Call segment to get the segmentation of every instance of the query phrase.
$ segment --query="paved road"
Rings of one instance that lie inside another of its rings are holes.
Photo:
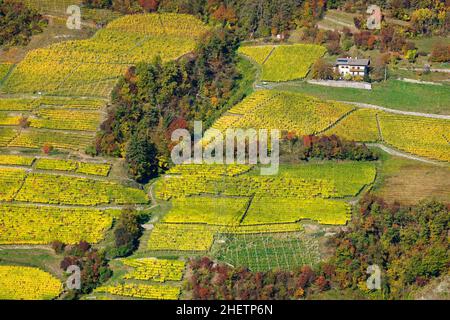
[[[421,117],[432,118],[450,120],[450,115],[444,115],[432,114],[416,112],[398,110],[394,109],[391,109],[380,106],[369,104],[354,102],[342,101],[338,101],[340,102],[357,106],[361,108],[375,109],[378,110],[385,111],[390,113],[394,113],[404,115],[417,116]]]
[[[396,150],[392,148],[386,146],[386,145],[378,143],[368,143],[367,146],[376,147],[381,149],[387,153],[391,155],[392,155],[409,159],[422,162],[436,165],[437,164],[442,164],[439,162],[435,161],[416,156]]]
[[[387,108],[381,106],[369,104],[354,102],[342,101],[338,101],[340,102],[356,106],[360,108],[374,109],[377,110],[403,115],[415,116],[429,118],[450,120],[450,115],[443,115],[424,113],[408,111],[405,111]],[[436,165],[441,165],[441,162],[435,161],[405,153],[386,146],[382,144],[367,144],[369,145],[377,147],[383,150],[389,154],[413,160]],[[270,90],[275,89],[277,85],[273,85],[272,83],[255,83],[255,89],[266,89]]]
[[[0,247],[0,251],[5,250],[30,250],[41,249],[46,250],[53,251],[53,250],[50,246],[46,245],[1,245]]]
[[[425,113],[416,112],[410,111],[406,111],[388,108],[376,105],[356,102],[342,101],[338,101],[340,102],[353,105],[362,108],[374,109],[391,113],[406,115],[423,117],[430,118],[450,120],[450,115],[444,115]],[[266,82],[262,82],[264,83],[258,82],[260,83],[255,83],[255,89],[261,89],[272,90],[277,88],[278,84]]]

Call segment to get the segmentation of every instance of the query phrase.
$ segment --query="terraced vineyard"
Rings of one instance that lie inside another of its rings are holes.
[[[181,290],[177,287],[158,285],[134,284],[121,284],[114,286],[107,286],[101,287],[96,289],[95,292],[102,293],[107,293],[118,296],[122,296],[127,297],[144,299],[163,300],[177,300],[180,294]]]
[[[152,61],[157,55],[166,61],[175,59],[193,50],[198,38],[208,30],[199,20],[191,16],[175,14],[148,14],[122,17],[112,22],[105,28],[97,32],[95,36],[87,40],[67,41],[32,51],[27,56],[14,70],[4,83],[3,90],[8,93],[39,93],[58,95],[107,97],[120,76],[124,74],[128,66],[136,64],[142,61]]]
[[[48,107],[53,108],[57,107],[61,109],[75,109],[98,110],[105,104],[105,100],[88,98],[48,97],[31,97],[29,98],[4,98],[0,99],[0,110],[5,111],[31,111],[40,107]]]
[[[238,225],[248,205],[249,199],[247,198],[233,198],[199,197],[190,197],[188,198],[181,198],[175,199],[172,203],[172,208],[168,214],[163,218],[163,222],[172,223],[194,223],[214,225]]]
[[[70,246],[85,240],[105,254],[115,275],[82,299],[185,299],[183,277],[194,270],[186,267],[190,257],[209,256],[220,262],[257,271],[279,270],[302,274],[301,266],[318,266],[329,253],[328,241],[335,234],[346,229],[359,197],[385,180],[391,168],[384,168],[386,154],[372,162],[297,158],[281,164],[277,176],[260,175],[261,165],[223,165],[195,164],[177,165],[146,185],[139,185],[127,178],[123,159],[112,159],[105,156],[90,157],[94,140],[107,111],[114,109],[109,104],[113,89],[129,67],[161,57],[164,62],[177,59],[192,51],[211,28],[197,18],[186,14],[157,13],[122,16],[99,29],[90,39],[66,41],[30,51],[18,65],[0,64],[0,110],[0,250],[30,250],[26,260],[0,261],[0,299],[56,299],[64,290],[60,280],[42,270],[49,270],[63,280],[59,269],[61,254],[48,250],[55,240]],[[340,102],[323,100],[300,93],[272,89],[254,91],[216,120],[212,127],[222,132],[228,129],[278,129],[293,136],[333,134],[350,141],[383,143],[404,152],[444,162],[450,162],[450,120],[396,114],[381,110],[364,109]],[[238,51],[262,67],[261,81],[280,82],[303,79],[307,76],[312,64],[325,54],[325,47],[311,44],[243,46]],[[128,258],[109,258],[122,253],[117,238],[128,236],[117,218],[125,208],[138,211],[143,234],[139,241],[132,239],[138,248]],[[64,15],[69,2],[50,0],[26,0],[33,6],[50,14]],[[57,263],[41,269],[17,265],[41,266],[50,254]],[[311,279],[310,290],[321,294],[320,278]],[[265,88],[294,85],[300,80],[288,84],[264,83]],[[36,250],[48,251],[46,259],[34,254]],[[210,282],[227,280],[211,277]],[[322,274],[329,272],[324,264]],[[205,86],[202,90],[216,90]]]
[[[36,128],[61,129],[68,130],[91,131],[96,131],[100,121],[100,116],[98,111],[72,110],[51,109],[47,108],[48,109],[42,109],[36,112],[38,118],[34,118],[30,119],[30,126]]]
[[[125,297],[136,299],[175,300],[179,298],[181,291],[180,285],[185,267],[185,261],[150,258],[133,259],[129,258],[120,261],[128,268],[133,268],[124,275],[120,283],[113,282],[113,283],[97,288],[94,293],[95,295],[102,294]]]
[[[248,56],[262,66],[262,80],[276,82],[293,80],[305,78],[308,73],[310,68],[315,61],[325,54],[326,50],[324,47],[310,44],[297,44],[293,45],[267,46],[242,47],[239,49],[241,53]]]
[[[8,165],[27,166],[31,166],[35,159],[34,157],[15,155],[0,155],[0,165]]]
[[[326,101],[302,94],[292,92],[273,90],[258,90],[238,104],[233,107],[213,124],[213,128],[224,132],[228,129],[276,129],[301,135],[322,134],[330,135],[335,134],[345,139],[361,142],[384,142],[398,149],[416,155],[436,160],[449,161],[450,149],[447,136],[450,131],[450,120],[397,114],[379,110],[356,108],[352,106],[332,101]]]
[[[35,168],[42,170],[48,170],[65,171],[91,175],[102,176],[107,177],[112,165],[105,163],[83,162],[71,160],[55,159],[43,158],[39,158],[36,162]]]
[[[239,52],[249,57],[259,64],[262,65],[269,56],[269,54],[277,47],[269,45],[264,45],[266,46],[244,46],[240,47]]]
[[[94,136],[93,134],[77,133],[43,130],[25,129],[27,130],[20,130],[18,136],[14,135],[13,138],[6,146],[13,147],[37,149],[41,148],[46,144],[58,149],[65,149],[77,151],[84,151],[92,143]]]
[[[363,187],[372,183],[376,175],[376,168],[372,163],[358,162],[324,163],[289,166],[281,166],[279,175],[270,177],[259,176],[257,170],[249,170],[247,166],[242,167],[241,173],[228,175],[217,165],[202,165],[199,171],[192,170],[193,165],[186,165],[186,170],[180,165],[171,170],[172,174],[159,181],[156,186],[156,195],[163,200],[172,200],[172,207],[150,234],[147,251],[209,251],[215,239],[219,234],[237,235],[300,232],[302,228],[298,221],[311,220],[321,224],[336,225],[345,225],[349,219],[351,210],[347,201],[332,199],[356,196]],[[233,166],[229,172],[240,172],[239,167]]]
[[[247,172],[252,169],[252,165],[238,165],[234,164],[226,165],[213,164],[211,165],[205,166],[201,164],[183,164],[185,165],[176,166],[172,167],[166,174],[170,176],[175,175],[191,175],[207,177],[218,177],[227,176],[231,177],[239,175]]]
[[[5,126],[15,126],[19,124],[20,116],[16,115],[12,115],[6,112],[1,112],[0,110],[0,125]]]
[[[148,243],[148,250],[155,251],[201,251],[206,252],[211,248],[214,239],[215,229],[205,225],[183,224],[170,224],[158,223],[152,231]]]
[[[0,204],[1,215],[0,216],[0,244],[47,244],[57,240],[69,244],[75,244],[82,240],[92,243],[96,243],[103,239],[105,233],[111,226],[114,218],[108,213],[104,211],[88,208],[68,208],[48,207]]]
[[[24,0],[25,3],[32,8],[38,10],[39,12],[56,14],[63,15],[66,13],[67,9],[70,5],[80,5],[82,0]]]
[[[320,180],[331,181],[335,187],[336,197],[340,198],[357,195],[361,190],[362,187],[373,182],[376,176],[376,169],[374,164],[369,162],[352,162],[348,162],[326,163],[308,163],[296,166],[285,165],[280,167],[279,176],[297,178],[308,180]]]
[[[220,178],[214,177],[208,178],[204,178],[193,176],[188,176],[183,179],[168,177],[158,184],[157,194],[161,199],[168,200],[172,198],[205,194],[213,195],[236,196],[241,196],[248,197],[253,195],[290,196],[297,197],[302,199],[317,196],[330,197],[338,194],[337,193],[332,182],[324,180],[307,180],[299,178],[287,177],[279,177],[275,178],[260,176],[249,176],[248,175],[230,178]]]
[[[4,147],[8,146],[11,141],[19,134],[18,130],[13,128],[5,128],[0,127],[0,147]]]
[[[300,201],[295,198],[274,198],[258,197],[253,200],[249,209],[243,222],[244,225],[261,225],[273,223],[289,223],[307,219],[319,222],[320,224],[335,225],[345,225],[350,218],[351,210],[350,205],[345,202],[341,201],[318,199],[309,199]]]
[[[3,146],[27,148],[40,148],[46,144],[50,145],[56,148],[72,150],[82,150],[92,143],[94,134],[100,123],[100,108],[105,104],[105,100],[93,99],[75,99],[48,97],[43,98],[0,99],[0,125],[7,126],[15,126],[8,131],[7,128],[0,128],[0,145],[4,139]],[[18,126],[21,119],[25,119],[28,123],[29,128],[22,128]],[[79,131],[79,133],[74,133],[74,131]]]
[[[213,126],[213,128],[223,131],[229,128],[237,128],[272,129],[276,129],[293,132],[299,135],[306,135],[318,133],[326,129],[343,116],[354,109],[353,107],[339,103],[322,101],[318,99],[305,95],[273,90],[261,90],[256,92],[229,110],[229,115],[219,119]]]
[[[411,154],[431,159],[450,162],[450,146],[449,141],[446,136],[450,130],[450,120],[396,114],[387,112],[368,109],[358,109],[336,123],[337,124],[325,132],[325,134],[335,134],[346,139],[363,142],[383,142],[392,147]]]
[[[18,201],[25,202],[52,204],[81,205],[86,206],[92,206],[102,204],[116,204],[120,205],[129,204],[144,204],[148,202],[146,195],[142,190],[126,187],[116,183],[83,178],[78,178],[69,176],[37,173],[31,173],[26,178],[19,192],[14,199]]]
[[[356,141],[367,142],[375,142],[379,140],[380,136],[377,124],[376,116],[377,112],[373,110],[367,109],[359,109],[352,113],[336,124],[337,125],[324,133],[328,135],[334,134],[345,139]]]
[[[149,200],[144,190],[122,184],[123,177],[117,177],[110,163],[103,160],[90,159],[80,153],[91,146],[102,119],[112,89],[129,66],[142,62],[148,62],[159,56],[165,61],[175,59],[193,50],[198,41],[209,28],[193,16],[177,14],[139,14],[131,16],[123,16],[98,31],[92,38],[85,40],[65,41],[32,51],[10,72],[11,65],[0,65],[0,92],[9,94],[0,100],[0,147],[7,148],[0,156],[0,245],[47,245],[56,240],[68,244],[74,244],[84,241],[94,244],[102,242],[112,227],[117,214],[125,207],[132,207],[140,210],[149,208]],[[62,289],[61,284],[31,270],[18,270],[24,274],[16,276],[3,276],[0,268],[0,277],[23,284],[27,289],[19,289],[5,280],[0,280],[0,299],[51,299],[57,297]],[[129,260],[125,262],[128,268],[136,268],[123,280],[160,282],[169,281],[181,281],[185,262],[164,260]],[[177,299],[180,293],[180,286],[169,286],[157,284],[137,284],[133,282],[116,288],[103,288],[103,291],[129,297],[159,299]],[[50,14],[66,15],[67,2],[42,0],[30,1],[31,5]],[[43,157],[39,149],[52,153]],[[232,170],[236,175],[241,173],[240,168]],[[183,231],[179,237],[187,237]],[[199,245],[204,245],[200,238]],[[34,277],[37,284],[32,283]]]
[[[185,268],[185,264],[183,261],[175,260],[164,260],[152,258],[146,258],[144,259],[127,259],[123,260],[123,263],[128,266],[134,268],[134,270],[124,276],[124,279],[151,280],[158,282],[175,281],[181,281],[183,276],[183,272]]]
[[[26,171],[19,169],[6,169],[0,168],[0,201],[12,201],[17,193],[21,187],[26,176]]]
[[[62,290],[62,285],[60,281],[48,273],[36,268],[13,266],[6,266],[0,265],[0,300],[48,300],[56,298]]]
[[[380,121],[380,125],[384,140],[389,144],[401,150],[421,156],[433,159],[450,162],[450,144],[445,136],[450,130],[450,120],[433,119],[408,116],[402,116],[384,113],[379,116]]]
[[[118,183],[71,176],[28,172],[24,169],[12,168],[0,168],[0,201],[5,202],[0,204],[0,244],[47,244],[55,240],[70,244],[76,243],[82,240],[96,243],[103,239],[105,232],[111,228],[114,216],[113,211],[96,209],[91,207],[97,205],[110,205],[119,206],[133,204],[146,204],[148,200],[146,194],[141,190],[124,186]],[[0,157],[0,163],[6,165],[18,165],[27,166],[33,164],[34,158],[21,156],[5,155]],[[69,168],[93,174],[106,174],[104,163],[99,169],[98,164],[84,168],[82,162],[67,162],[76,166]],[[29,203],[31,205],[15,204],[15,202]],[[37,164],[41,161],[48,161],[48,159],[38,159]],[[65,162],[57,159],[57,163]],[[58,206],[45,206],[50,204]],[[64,207],[68,205],[77,207]],[[106,165],[108,171],[110,166]],[[34,205],[38,203],[43,205]]]
[[[33,107],[33,99],[13,99],[9,98],[11,99],[0,99],[0,110],[3,111],[31,111]]]
[[[324,198],[353,196],[357,194],[364,185],[372,182],[375,178],[376,171],[373,164],[348,162],[350,163],[330,164],[306,165],[292,168],[288,166],[282,167],[279,176],[269,177],[260,176],[253,172],[234,177],[197,176],[193,174],[187,175],[183,178],[168,176],[157,184],[156,193],[159,198],[166,200],[187,196],[205,194],[248,197],[253,195],[266,196],[279,196],[283,197],[290,196],[305,199],[313,197],[320,197]]]

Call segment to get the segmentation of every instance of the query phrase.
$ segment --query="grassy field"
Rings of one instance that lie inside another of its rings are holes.
[[[437,43],[446,43],[450,42],[448,37],[438,36],[433,36],[431,37],[421,37],[415,38],[412,40],[415,44],[418,50],[427,53],[431,53],[433,46]]]
[[[315,96],[324,99],[343,101],[358,102],[372,104],[399,110],[441,114],[450,114],[450,91],[448,85],[440,86],[407,83],[395,80],[388,80],[387,82],[373,85],[373,91],[348,88],[337,88],[312,85],[305,83],[295,83],[291,84],[287,83],[278,85],[277,89],[303,93]]]
[[[449,73],[438,72],[434,72],[426,73],[415,71],[409,70],[397,69],[395,70],[390,70],[389,73],[392,78],[404,78],[417,80],[431,82],[438,82],[444,84],[448,84],[449,77]]]
[[[450,202],[450,166],[437,166],[401,158],[388,156],[386,155],[380,170],[380,177],[373,189],[374,193],[391,203],[396,201],[402,204],[409,205],[415,204],[422,200],[432,198],[446,202]]]
[[[43,270],[48,272],[61,279],[62,279],[63,275],[63,271],[61,270],[59,265],[62,259],[62,256],[56,255],[53,250],[49,249],[45,249],[37,248],[30,247],[29,249],[24,248],[19,250],[15,249],[9,249],[6,247],[1,249],[0,250],[0,265],[18,265],[23,266],[36,267]]]
[[[12,64],[0,64],[0,85],[6,77],[13,66]]]

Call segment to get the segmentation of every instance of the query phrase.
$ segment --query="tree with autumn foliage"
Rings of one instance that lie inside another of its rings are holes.
[[[159,4],[159,0],[139,0],[139,5],[147,12],[153,12],[157,11]]]
[[[329,80],[333,79],[334,72],[333,69],[333,65],[329,63],[327,63],[323,58],[319,58],[314,64],[312,68],[312,77],[315,79],[325,80]]]
[[[49,155],[52,150],[53,152],[54,147],[53,149],[53,146],[47,143],[45,143],[42,148],[42,152],[47,155]]]
[[[211,12],[211,17],[214,21],[218,21],[224,25],[235,25],[238,19],[237,18],[235,10],[231,6],[227,6],[227,5],[223,3],[219,3],[217,7],[213,6],[213,1],[209,1],[208,3],[210,7],[209,8],[210,14]]]
[[[280,156],[290,162],[303,161],[313,159],[330,160],[334,159],[341,160],[366,161],[373,161],[378,159],[377,153],[370,149],[364,144],[359,144],[353,141],[342,139],[335,135],[327,136],[316,136],[310,135],[299,137],[288,133],[289,139],[284,139],[280,145]]]
[[[94,248],[88,243],[84,241],[80,241],[78,244],[70,245],[59,244],[54,247],[58,250],[62,250],[64,257],[60,264],[60,267],[65,273],[69,267],[74,265],[79,267],[81,271],[81,290],[70,290],[65,297],[67,299],[75,299],[79,298],[80,294],[87,294],[92,292],[97,287],[108,280],[112,275],[112,271],[109,267],[107,259],[105,257],[104,253]]]
[[[26,5],[23,1],[11,0],[0,0],[0,46],[7,46],[26,45],[34,34],[41,33],[47,24],[47,20],[35,10],[28,7]]]

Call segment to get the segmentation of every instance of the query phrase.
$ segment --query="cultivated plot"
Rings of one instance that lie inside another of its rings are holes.
[[[317,241],[298,233],[293,233],[285,234],[282,233],[278,234],[259,234],[230,236],[223,238],[216,255],[218,259],[237,267],[243,266],[248,267],[253,271],[265,271],[277,269],[284,270],[293,270],[304,265],[315,265],[320,259],[319,247]]]

